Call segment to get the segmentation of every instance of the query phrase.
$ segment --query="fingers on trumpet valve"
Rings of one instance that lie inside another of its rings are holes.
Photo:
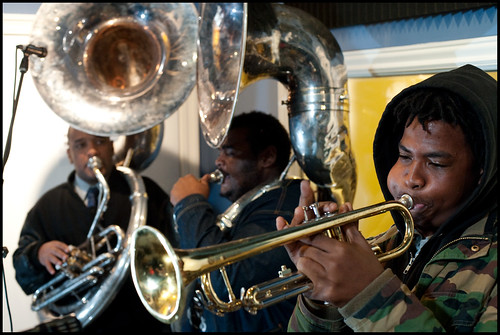
[[[315,202],[311,204],[306,206],[301,206],[304,214],[304,222],[310,221],[315,218],[321,218],[319,217],[334,215],[338,213],[338,207],[336,203],[329,202],[325,202],[319,203],[320,202]]]
[[[299,206],[295,208],[294,216],[291,222],[289,222],[283,218],[286,227],[296,226],[324,216],[330,216],[334,215],[338,213],[338,207],[336,203],[332,202],[315,202],[311,204],[304,206]]]

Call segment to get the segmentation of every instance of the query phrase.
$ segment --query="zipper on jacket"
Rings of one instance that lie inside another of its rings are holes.
[[[415,257],[414,257],[412,252],[410,252],[410,259],[408,264],[404,270],[403,273],[405,275],[407,274],[415,259]]]
[[[469,236],[465,237],[461,237],[447,243],[434,253],[427,263],[428,265],[436,255],[446,248],[452,244],[462,240],[472,240],[476,239],[489,241],[488,240],[490,239],[488,237],[476,236]],[[404,275],[407,275],[416,257],[415,255],[414,257],[412,252],[410,252],[410,258],[409,262],[403,272]]]
[[[480,240],[484,240],[488,241],[489,239],[488,237],[476,236],[470,236],[466,237],[461,237],[452,241],[449,242],[442,247],[437,251],[434,254],[431,258],[430,260],[431,260],[440,252],[452,244],[459,241],[464,240],[475,240],[479,239]]]

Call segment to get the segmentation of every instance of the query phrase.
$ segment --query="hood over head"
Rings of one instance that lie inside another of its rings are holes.
[[[383,113],[376,132],[374,140],[373,151],[375,168],[382,192],[386,200],[393,200],[387,185],[387,177],[390,170],[395,163],[399,156],[398,145],[404,131],[405,122],[398,125],[394,109],[403,98],[416,91],[425,88],[435,88],[449,91],[458,95],[466,102],[479,121],[480,126],[483,132],[485,146],[483,159],[481,165],[484,170],[478,185],[464,203],[450,219],[439,228],[435,235],[445,232],[447,237],[439,244],[444,244],[450,239],[454,238],[475,221],[486,214],[497,202],[497,138],[497,81],[480,69],[471,65],[466,65],[451,71],[437,74],[419,83],[405,89],[391,100]],[[402,223],[397,214],[393,215],[399,228]]]

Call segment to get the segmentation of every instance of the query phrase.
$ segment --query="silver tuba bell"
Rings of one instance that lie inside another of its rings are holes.
[[[33,44],[48,49],[46,58],[30,56],[31,73],[37,88],[47,105],[59,116],[77,129],[103,136],[135,134],[155,126],[176,111],[189,95],[194,87],[196,74],[196,54],[197,20],[196,8],[190,3],[43,3],[38,11],[31,38]]]
[[[30,56],[31,72],[37,90],[51,109],[74,128],[99,136],[117,137],[124,143],[115,142],[115,163],[119,172],[123,174],[130,187],[131,214],[126,232],[114,225],[94,235],[97,222],[106,209],[108,187],[95,159],[89,162],[101,185],[99,206],[85,243],[74,248],[69,263],[64,265],[54,279],[38,289],[33,297],[32,309],[39,311],[42,321],[73,314],[84,327],[94,320],[111,302],[129,273],[130,261],[130,240],[133,232],[145,224],[147,215],[147,195],[142,178],[135,172],[145,169],[157,155],[163,136],[163,121],[175,112],[187,98],[194,87],[196,74],[196,40],[198,32],[198,15],[193,3],[43,3],[37,13],[31,36],[31,43],[48,50],[45,58]],[[101,254],[101,245],[111,245]],[[123,150],[116,148],[117,143]],[[113,246],[110,239],[116,242]]]

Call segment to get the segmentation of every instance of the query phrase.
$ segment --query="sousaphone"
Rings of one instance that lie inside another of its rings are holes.
[[[341,49],[331,32],[315,18],[302,11],[286,5],[263,3],[203,3],[200,10],[201,14],[198,51],[198,70],[197,85],[200,107],[200,119],[203,136],[210,146],[217,147],[223,142],[231,121],[240,91],[262,79],[275,79],[284,85],[289,91],[287,102],[290,135],[295,158],[307,177],[318,186],[329,191],[338,203],[353,202],[356,186],[356,169],[349,136],[349,116],[347,86],[347,72]]]
[[[90,281],[82,277],[66,278],[68,283],[79,285],[81,280],[90,288],[83,291],[79,301],[63,304],[67,297],[76,295],[69,289],[52,289],[52,285],[38,289],[31,308],[39,311],[42,319],[58,318],[62,315],[74,315],[84,327],[97,317],[113,299],[129,272],[130,262],[130,239],[132,232],[145,224],[147,215],[147,196],[142,179],[136,172],[145,169],[157,155],[163,136],[163,121],[177,110],[190,94],[195,84],[197,50],[198,16],[195,6],[191,3],[43,3],[37,13],[32,32],[30,43],[47,49],[47,56],[43,58],[30,56],[31,72],[35,85],[43,99],[52,110],[74,128],[94,135],[111,137],[115,142],[115,163],[128,182],[131,190],[131,215],[128,228],[121,240],[119,250],[113,250],[114,265]],[[95,167],[96,177],[100,167]]]

